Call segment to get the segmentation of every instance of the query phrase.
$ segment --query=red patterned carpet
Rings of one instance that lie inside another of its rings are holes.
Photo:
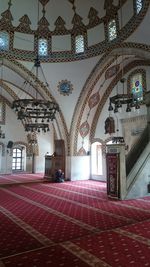
[[[45,183],[41,175],[18,174],[10,176],[0,177],[0,267],[44,267],[48,266],[55,267],[86,267],[90,266],[95,267],[139,267],[150,266],[150,197],[133,200],[120,201],[108,200],[106,192],[106,185],[104,182],[92,181],[81,181],[60,183]],[[6,187],[5,184],[4,179],[6,179]]]
[[[40,183],[43,179],[43,174],[35,174],[37,175],[33,174],[23,173],[17,173],[19,174],[4,175],[0,175],[0,186],[14,184],[24,183],[37,182],[39,181]]]

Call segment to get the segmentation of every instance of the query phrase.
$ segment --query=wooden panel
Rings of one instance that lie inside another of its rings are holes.
[[[45,156],[45,171],[44,178],[45,178],[50,181],[54,182],[55,180],[55,174],[58,169],[62,169],[62,170],[64,173],[64,178],[65,176],[65,151],[64,140],[55,140],[55,150],[54,154],[50,156],[48,155]]]
[[[55,150],[56,156],[65,156],[65,149],[64,140],[55,140],[54,142],[55,146]]]

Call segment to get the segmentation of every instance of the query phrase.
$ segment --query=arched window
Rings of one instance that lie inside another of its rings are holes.
[[[108,37],[109,41],[111,41],[117,37],[117,31],[116,20],[115,19],[111,20],[108,24]]]
[[[92,144],[91,149],[91,169],[92,175],[101,175],[103,174],[102,163],[102,144],[100,142],[96,142]]]
[[[16,171],[23,170],[23,157],[22,150],[24,149],[18,148],[14,148],[13,151],[12,165],[12,169],[13,171],[18,170]]]
[[[38,52],[39,56],[47,56],[48,54],[48,43],[47,39],[44,39],[42,38],[38,40]]]
[[[136,10],[137,15],[141,10],[143,6],[143,0],[135,0],[135,4],[136,8],[135,6]]]
[[[84,51],[84,39],[83,35],[77,35],[75,38],[75,52],[76,54],[81,53],[85,52]]]
[[[1,52],[3,50],[9,50],[9,34],[7,32],[3,31],[1,31],[0,34],[0,48]]]
[[[143,69],[134,69],[136,70],[132,71],[128,77],[127,84],[127,91],[130,95],[132,93],[135,100],[136,101],[140,104],[144,103],[143,102],[143,100],[146,90],[146,71]]]
[[[142,73],[135,73],[132,77],[131,75],[130,85],[131,85],[130,89],[131,87],[131,92],[134,96],[134,100],[135,99],[142,102],[143,100],[143,84]]]

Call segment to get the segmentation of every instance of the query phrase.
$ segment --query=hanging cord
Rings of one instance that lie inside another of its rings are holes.
[[[37,20],[37,53],[34,66],[35,66],[36,70],[36,100],[38,97],[38,89],[37,91],[38,85],[38,80],[39,72],[40,62],[38,53],[38,49],[39,37],[39,24],[38,26],[39,22],[39,0],[36,1],[38,1],[38,5]]]

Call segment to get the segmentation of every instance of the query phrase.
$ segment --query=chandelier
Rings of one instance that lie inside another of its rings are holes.
[[[35,78],[33,78],[29,79],[28,76],[25,81],[23,87],[24,85],[23,91],[30,91],[24,88],[33,85],[34,90],[35,88],[35,93],[36,97],[32,98],[21,98],[13,101],[12,105],[12,109],[14,109],[17,115],[18,120],[21,120],[24,126],[25,130],[25,131],[30,132],[38,132],[36,133],[45,132],[43,133],[50,131],[49,124],[51,122],[56,118],[56,113],[59,112],[59,107],[57,103],[53,101],[45,100],[40,98],[39,100],[38,96],[39,94],[38,90],[40,81],[38,75],[39,77],[39,72],[40,72],[44,81],[44,84],[47,88],[48,86],[47,91],[50,91],[49,87],[44,74],[39,58],[38,51],[36,57],[34,61],[34,64],[31,70],[31,73],[33,73]],[[38,23],[39,21],[39,0],[38,1]],[[39,38],[37,33],[37,35],[37,42]]]
[[[117,94],[109,98],[109,105],[108,110],[109,112],[114,111],[114,113],[116,113],[121,109],[124,104],[126,105],[126,112],[131,112],[132,110],[132,108],[137,110],[140,109],[140,103],[138,99],[133,95],[135,94],[126,94],[124,88],[125,78],[121,78],[120,82],[124,85],[123,86],[122,94],[119,94],[117,91]]]
[[[123,63],[124,65],[123,51],[123,47],[120,55],[121,57],[121,77],[120,82],[122,85],[122,91],[121,95],[118,91],[118,84],[116,85],[117,87],[117,94],[109,98],[109,105],[108,110],[109,112],[114,111],[114,113],[120,112],[124,104],[125,105],[125,111],[129,113],[130,112],[133,110],[139,110],[140,108],[140,102],[138,98],[132,93],[125,93],[125,83],[126,79],[124,77],[124,68]],[[122,7],[121,5],[120,14],[120,27],[122,30],[123,26],[123,14]],[[117,69],[118,71],[117,64],[117,54],[116,57],[116,78],[117,76]]]
[[[42,132],[40,131],[46,132],[50,130],[49,127],[49,122],[54,120],[56,115],[56,112],[59,111],[59,107],[57,103],[56,102],[48,101],[43,99],[33,98],[35,99],[30,99],[24,98],[26,99],[22,99],[14,100],[12,105],[12,109],[14,109],[17,114],[17,118],[23,122],[25,129],[25,131],[30,132]],[[40,64],[38,57],[35,60],[35,65],[33,65],[37,68],[41,67]],[[26,84],[28,83],[26,80]]]

